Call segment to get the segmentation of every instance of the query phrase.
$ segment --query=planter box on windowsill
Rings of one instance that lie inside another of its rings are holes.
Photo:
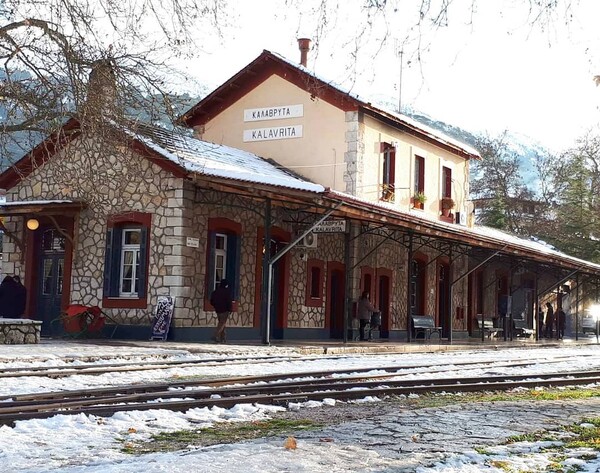
[[[418,209],[423,210],[424,208],[424,203],[418,202],[413,202],[413,207],[414,209]]]
[[[449,223],[454,223],[454,220],[455,218],[453,213],[451,213],[447,216],[441,215],[439,217],[440,221],[446,222]]]

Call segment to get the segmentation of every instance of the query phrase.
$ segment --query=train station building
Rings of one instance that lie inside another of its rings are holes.
[[[485,336],[514,337],[536,331],[538,307],[547,301],[566,310],[571,331],[578,334],[586,310],[598,297],[600,265],[576,259],[540,243],[475,225],[469,194],[469,163],[481,158],[475,149],[403,115],[385,110],[307,70],[304,52],[300,65],[266,50],[253,61],[185,113],[179,120],[183,131],[107,120],[106,126],[120,145],[107,147],[107,139],[74,118],[0,176],[0,188],[6,189],[7,202],[0,207],[5,229],[3,274],[19,274],[28,289],[26,317],[43,321],[43,334],[56,335],[52,322],[69,304],[99,306],[115,324],[114,337],[147,339],[159,298],[169,296],[174,302],[169,340],[209,340],[217,320],[208,298],[223,277],[231,283],[235,301],[228,331],[231,340],[351,340],[357,298],[366,290],[381,313],[380,338],[407,342],[432,332],[415,330],[415,320],[430,320],[436,334],[449,341]]]

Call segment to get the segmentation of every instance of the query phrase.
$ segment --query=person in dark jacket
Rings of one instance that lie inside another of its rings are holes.
[[[563,339],[564,337],[565,330],[566,326],[566,314],[562,308],[558,310],[557,315],[557,339]]]
[[[546,338],[552,339],[553,337],[553,331],[555,319],[552,305],[549,301],[546,305],[547,309],[545,322],[546,328]]]
[[[15,307],[15,314],[19,317],[23,317],[25,312],[26,304],[26,299],[27,291],[24,285],[23,285],[19,276],[15,275],[13,279],[15,283],[15,295],[14,299]]]
[[[12,276],[6,276],[0,285],[0,317],[7,318],[18,318],[21,314],[16,312],[19,310],[17,302],[18,286]]]
[[[229,283],[226,279],[222,279],[216,290],[211,294],[210,301],[211,304],[214,308],[217,315],[218,321],[217,327],[212,338],[217,343],[226,343],[226,324],[229,316],[232,310],[233,300],[231,291],[229,287]]]

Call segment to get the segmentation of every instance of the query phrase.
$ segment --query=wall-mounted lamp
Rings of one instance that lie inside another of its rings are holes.
[[[31,218],[27,220],[26,225],[29,230],[35,230],[39,228],[39,222],[38,220],[34,218]]]

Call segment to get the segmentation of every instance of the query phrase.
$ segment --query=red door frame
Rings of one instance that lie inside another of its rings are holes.
[[[325,324],[325,328],[328,329],[335,325],[342,327],[342,334],[343,332],[343,318],[345,315],[342,310],[342,320],[337,322],[339,324],[332,324],[332,316],[331,312],[332,308],[332,302],[330,297],[332,286],[331,288],[332,273],[335,271],[339,271],[343,274],[345,274],[345,265],[342,263],[331,261],[327,263],[327,271],[326,292],[327,296],[326,301]],[[342,277],[341,286],[344,291],[340,291],[340,295],[342,304],[346,296],[345,291],[345,285]]]
[[[38,299],[39,270],[38,266],[41,250],[38,235],[40,230],[48,226],[56,228],[53,221],[48,217],[41,215],[36,217],[40,224],[38,230],[26,230],[26,234],[25,273],[24,284],[27,289],[26,304],[25,314],[30,318],[36,313]],[[72,272],[73,256],[74,217],[70,216],[57,216],[54,219],[70,238],[65,238],[64,274],[63,272],[63,291],[61,297],[61,309],[65,309],[70,303],[71,276]]]
[[[378,307],[381,313],[382,319],[381,332],[389,332],[390,328],[390,312],[392,305],[393,271],[387,268],[377,268],[376,272],[377,288],[377,296],[375,305]],[[382,277],[387,278],[387,286],[386,290],[387,294],[387,305],[385,308],[381,307],[381,300],[382,296],[380,293],[380,283]]]

